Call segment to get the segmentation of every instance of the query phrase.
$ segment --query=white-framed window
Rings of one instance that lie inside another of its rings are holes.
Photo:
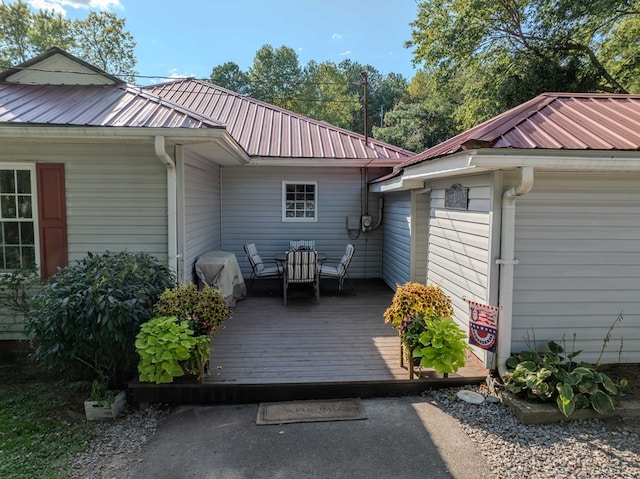
[[[313,222],[317,221],[318,207],[318,182],[290,181],[282,181],[282,220],[286,222]]]
[[[0,163],[0,272],[6,272],[25,267],[38,266],[38,255],[37,207],[35,167],[31,166],[4,164]]]

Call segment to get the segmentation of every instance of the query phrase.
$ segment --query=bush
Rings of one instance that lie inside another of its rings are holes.
[[[575,409],[592,408],[601,414],[615,410],[614,397],[628,385],[624,378],[615,384],[606,374],[597,371],[597,366],[590,363],[573,361],[582,351],[565,354],[562,346],[551,340],[547,345],[549,351],[544,353],[533,351],[526,351],[512,355],[506,362],[509,371],[503,379],[506,389],[520,397],[545,402],[556,402],[559,409],[566,417],[570,416]]]
[[[34,358],[46,367],[73,374],[81,373],[117,389],[135,374],[137,361],[134,342],[141,324],[149,320],[153,313],[153,306],[165,289],[174,283],[168,267],[146,253],[107,252],[103,254],[91,254],[76,263],[60,270],[48,280],[41,291],[33,297],[26,323],[26,333],[35,345]]]
[[[385,322],[391,322],[392,326],[397,330],[401,329],[405,318],[414,318],[420,313],[426,316],[452,316],[454,312],[449,297],[436,285],[425,285],[415,282],[409,282],[401,286],[402,285],[398,285],[390,307],[385,311],[384,316]]]
[[[155,316],[175,316],[180,320],[187,320],[195,336],[212,335],[223,329],[224,321],[233,315],[220,290],[206,286],[200,292],[194,283],[187,285],[180,284],[177,288],[165,290],[154,307]]]

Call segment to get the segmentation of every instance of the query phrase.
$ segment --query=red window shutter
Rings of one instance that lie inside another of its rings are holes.
[[[36,167],[40,252],[42,278],[46,278],[54,274],[58,268],[66,265],[68,261],[66,207],[64,164],[60,163],[37,163]]]

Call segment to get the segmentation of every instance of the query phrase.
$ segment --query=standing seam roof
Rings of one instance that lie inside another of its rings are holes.
[[[225,125],[228,131],[250,156],[301,158],[395,159],[401,161],[412,156],[412,152],[372,139],[368,139],[368,147],[364,147],[364,136],[318,121],[291,112],[200,80],[186,79],[145,87],[147,91],[180,104]]]

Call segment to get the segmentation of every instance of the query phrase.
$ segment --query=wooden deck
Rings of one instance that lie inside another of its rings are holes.
[[[316,304],[311,290],[302,286],[290,289],[287,307],[283,305],[279,283],[275,279],[256,282],[249,298],[238,302],[223,332],[213,338],[209,373],[202,384],[177,383],[166,385],[131,383],[136,402],[187,402],[202,403],[219,402],[228,403],[360,396],[365,397],[410,394],[417,394],[429,388],[481,382],[486,378],[487,371],[471,358],[465,367],[446,379],[427,369],[411,381],[406,367],[399,367],[399,336],[389,324],[384,323],[382,315],[391,302],[393,292],[380,280],[354,280],[356,295],[347,288],[339,294],[335,282],[322,282],[320,304]]]

